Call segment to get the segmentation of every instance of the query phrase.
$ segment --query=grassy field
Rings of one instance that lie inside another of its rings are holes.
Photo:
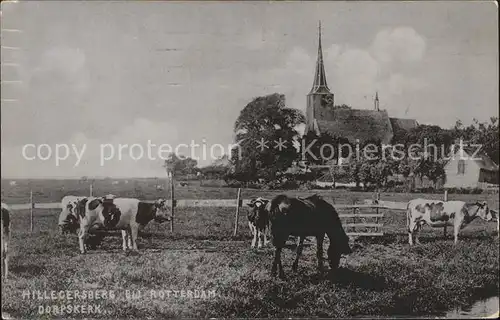
[[[405,229],[405,214],[401,211],[384,210],[385,237],[374,239],[357,239],[351,244],[355,252],[346,258],[338,274],[318,274],[316,270],[315,243],[307,243],[296,275],[291,272],[294,245],[292,241],[282,255],[287,281],[272,279],[269,274],[273,251],[272,247],[251,251],[245,208],[240,221],[238,237],[232,237],[234,208],[179,208],[176,212],[175,231],[170,234],[168,225],[151,224],[146,230],[152,237],[139,239],[140,255],[124,255],[121,251],[121,239],[117,236],[108,236],[98,248],[83,256],[79,254],[76,236],[65,236],[56,234],[58,210],[36,210],[34,233],[29,232],[29,211],[16,211],[13,216],[11,279],[2,283],[2,309],[16,318],[44,318],[37,313],[40,305],[65,304],[69,301],[44,301],[22,298],[23,290],[115,290],[116,299],[78,302],[98,305],[104,313],[89,316],[99,318],[138,318],[143,319],[173,317],[332,317],[402,315],[438,315],[455,307],[464,307],[477,300],[498,294],[499,251],[496,225],[476,220],[462,231],[459,244],[454,246],[451,237],[444,239],[442,229],[423,229],[420,246],[408,247]],[[89,186],[75,182],[32,182],[29,187],[19,182],[16,186],[2,185],[2,201],[9,203],[27,203],[26,190],[33,189],[37,202],[59,201],[64,194],[85,194]],[[153,199],[166,192],[157,191],[146,182],[136,188],[131,180],[129,184],[94,186],[95,194],[113,193],[122,196],[141,196],[145,199]],[[176,198],[199,198],[230,199],[236,197],[236,190],[190,187],[176,188]],[[175,297],[150,297],[151,290],[215,290],[216,296],[203,299]],[[321,191],[331,202],[346,203],[372,197],[371,193]],[[404,201],[417,197],[442,199],[442,195],[383,194],[383,200]],[[483,195],[450,195],[450,199],[474,200],[478,198],[487,199],[492,207],[498,208],[498,197]],[[243,197],[271,196],[277,193],[243,189]],[[134,299],[125,298],[125,290],[139,290],[143,295]],[[294,195],[307,195],[315,192],[285,192]],[[64,318],[83,317],[88,315],[65,315]]]

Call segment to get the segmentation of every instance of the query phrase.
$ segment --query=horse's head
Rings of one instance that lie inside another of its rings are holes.
[[[285,195],[277,195],[268,205],[268,209],[271,215],[274,216],[287,215],[290,209],[291,203],[290,199]]]

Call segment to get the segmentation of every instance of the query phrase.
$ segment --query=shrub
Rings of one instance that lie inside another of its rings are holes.
[[[452,188],[447,189],[448,193],[450,194],[454,194],[459,193],[459,189],[458,189],[454,187]]]
[[[478,187],[474,188],[469,192],[472,194],[479,194],[483,193],[483,190],[480,188],[476,188]]]
[[[229,180],[227,181],[226,182],[228,187],[235,188],[240,188],[242,187],[242,183],[240,181],[234,180]]]
[[[265,190],[288,190],[295,189],[299,188],[299,184],[297,181],[291,180],[280,181],[278,180],[273,180],[275,181],[270,181],[266,183],[263,187]]]
[[[359,192],[363,191],[363,188],[360,186],[356,187],[354,187],[350,188],[350,191],[355,191]]]
[[[459,193],[462,194],[470,194],[470,191],[472,191],[468,188],[460,188],[460,189]]]

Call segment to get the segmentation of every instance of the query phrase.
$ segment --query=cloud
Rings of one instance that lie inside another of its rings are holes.
[[[76,48],[58,46],[47,50],[38,58],[31,79],[29,99],[29,113],[7,111],[7,121],[2,120],[2,130],[9,135],[9,143],[2,157],[3,173],[10,176],[159,176],[163,174],[162,161],[149,159],[135,160],[130,156],[130,145],[136,143],[146,148],[148,140],[155,145],[163,144],[176,145],[193,141],[199,144],[206,138],[208,148],[213,144],[232,143],[232,126],[242,108],[254,97],[277,92],[286,94],[287,106],[305,111],[307,94],[311,88],[316,60],[316,50],[306,50],[300,46],[292,46],[275,64],[271,58],[237,63],[221,55],[215,64],[209,63],[217,54],[193,57],[193,77],[200,77],[200,72],[206,70],[197,68],[205,63],[217,72],[180,86],[164,86],[165,81],[181,77],[172,70],[155,70],[152,63],[144,73],[138,68],[144,65],[136,61],[117,58],[103,64],[90,63],[92,55]],[[372,108],[375,91],[379,91],[381,107],[400,108],[404,97],[425,87],[425,82],[395,69],[394,64],[413,62],[422,58],[426,47],[417,41],[421,36],[404,28],[379,31],[370,47],[356,47],[346,44],[331,44],[323,49],[328,83],[335,96],[335,104],[345,103],[355,108]],[[54,161],[28,161],[22,158],[20,143],[64,143],[88,146],[79,166],[74,167],[75,157],[71,158],[56,167]],[[271,46],[278,50],[277,44],[268,39],[274,35],[266,35],[265,43],[258,32],[236,44],[262,55]],[[111,144],[117,149],[119,144],[129,144],[121,153],[121,159],[115,158],[100,165],[100,144]],[[17,137],[18,125],[16,119],[22,117],[26,123],[37,124],[24,129],[24,134]],[[404,56],[403,63],[399,58],[408,45],[416,49]],[[211,158],[198,161],[203,165],[211,162]],[[410,40],[401,38],[402,33],[411,35]],[[219,50],[231,50],[232,46],[222,46]],[[406,43],[401,49],[398,40]],[[180,151],[189,156],[187,148]],[[154,81],[154,73],[161,77]],[[162,116],[166,121],[157,120]],[[227,67],[219,69],[219,64]],[[245,60],[246,55],[238,59]]]
[[[392,74],[386,82],[385,81],[386,92],[391,95],[400,95],[406,92],[416,91],[420,90],[425,87],[426,83],[421,80],[408,77],[401,74]]]
[[[398,27],[391,29],[386,29],[381,31],[376,35],[371,47],[370,50],[374,57],[379,61],[383,63],[388,63],[396,61],[407,62],[413,62],[421,60],[425,54],[426,46],[426,40],[412,28],[408,27]]]
[[[376,35],[371,46],[365,48],[355,47],[345,44],[331,44],[323,49],[324,61],[329,87],[335,95],[335,104],[347,104],[356,108],[373,108],[373,100],[376,90],[384,99],[382,106],[394,106],[400,104],[395,99],[403,95],[420,90],[425,86],[425,81],[406,74],[402,72],[396,72],[395,63],[408,63],[422,58],[425,48],[425,42],[422,37],[411,28],[400,27],[383,30]],[[236,96],[253,96],[279,92],[285,94],[288,106],[306,111],[306,96],[312,84],[316,58],[316,50],[313,55],[300,46],[294,46],[287,54],[280,65],[273,68],[255,70],[242,75],[242,86],[231,84],[231,92]],[[406,57],[400,59],[399,55],[405,53],[402,48],[411,50]]]
[[[335,45],[328,48],[325,63],[327,70],[327,76],[329,80],[330,88],[336,96],[336,104],[340,104],[344,103],[359,108],[365,107],[365,96],[373,94],[376,90],[380,66],[378,62],[365,50],[351,47]]]
[[[192,139],[201,144],[201,139],[194,139],[197,137],[181,137],[175,126],[166,122],[155,122],[145,119],[139,118],[129,125],[123,127],[115,134],[105,139],[89,138],[84,132],[78,132],[74,134],[65,141],[58,143],[67,145],[69,149],[69,158],[61,160],[56,166],[56,144],[50,144],[52,155],[47,161],[39,159],[35,148],[31,147],[26,149],[28,157],[38,157],[33,160],[27,160],[23,155],[23,146],[8,147],[3,149],[2,158],[2,172],[5,176],[56,177],[70,176],[75,177],[86,175],[93,176],[113,176],[117,177],[144,176],[160,176],[164,174],[163,159],[181,143],[189,145]],[[190,156],[190,151],[187,147],[183,147],[178,150],[186,156]],[[59,156],[64,157],[66,150],[61,146]],[[41,154],[44,158],[48,151],[45,147]],[[75,150],[82,155],[79,163]],[[200,155],[199,151],[194,155]],[[161,150],[160,145],[164,145]]]

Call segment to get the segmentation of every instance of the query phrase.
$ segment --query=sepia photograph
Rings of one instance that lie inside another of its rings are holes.
[[[59,319],[358,318],[499,318],[499,287],[499,51],[498,2],[490,1],[80,1],[9,0],[0,2],[1,58],[1,319]]]

